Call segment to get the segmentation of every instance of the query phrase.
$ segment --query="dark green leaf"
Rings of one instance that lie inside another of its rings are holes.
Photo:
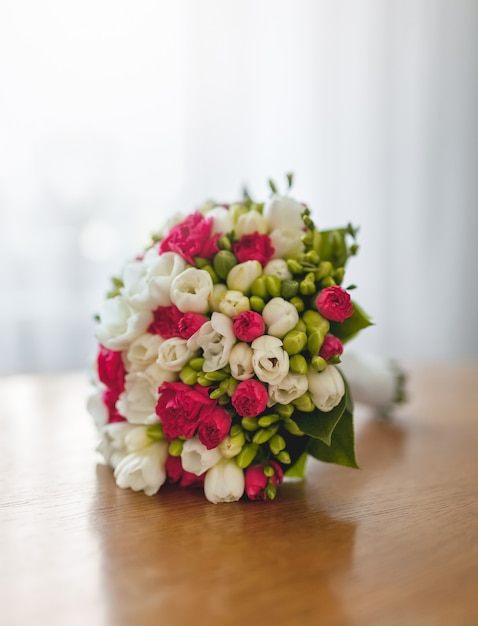
[[[332,463],[354,468],[359,468],[356,459],[354,445],[354,438],[353,417],[351,411],[345,410],[340,420],[333,431],[331,445],[329,446],[319,439],[310,439],[308,449],[308,453],[315,458],[321,461]]]
[[[330,322],[330,333],[339,338],[344,343],[356,336],[360,331],[369,326],[373,325],[373,323],[368,316],[358,304],[354,301],[354,311],[353,315],[342,322]]]
[[[308,455],[305,451],[299,458],[294,465],[287,470],[283,476],[293,478],[298,478],[302,479],[305,478],[306,463]]]
[[[347,398],[347,394],[345,394],[341,401],[335,408],[328,412],[323,412],[317,409],[309,413],[304,413],[296,411],[294,414],[294,420],[302,431],[309,436],[322,441],[326,445],[330,445],[333,431],[345,410]]]

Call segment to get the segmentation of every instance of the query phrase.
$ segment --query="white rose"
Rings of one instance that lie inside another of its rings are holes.
[[[196,475],[201,475],[221,460],[222,456],[218,448],[214,448],[209,450],[196,437],[185,440],[181,454],[181,460],[183,469]]]
[[[187,342],[188,348],[191,352],[201,349],[205,360],[203,366],[203,372],[210,372],[218,370],[227,365],[232,347],[236,341],[234,333],[232,320],[227,316],[221,313],[215,312],[211,316],[211,320],[203,324],[198,331],[191,336]]]
[[[245,481],[243,469],[242,471],[233,460],[223,459],[207,471],[205,479],[204,486],[205,495],[208,500],[213,503],[230,502],[236,501],[240,499],[244,493]]]
[[[257,260],[252,260],[235,265],[229,272],[227,278],[227,285],[229,289],[240,291],[244,293],[248,292],[254,280],[262,275],[262,266]]]
[[[103,456],[107,464],[114,468],[127,453],[125,440],[128,433],[137,428],[127,422],[117,422],[106,424],[101,430],[101,440],[97,449]]]
[[[159,395],[157,391],[158,387],[153,385],[148,377],[142,371],[126,373],[125,380],[125,389],[120,395],[116,404],[116,408],[122,416],[126,417],[130,423],[139,424],[150,424],[160,421],[155,411]]]
[[[173,281],[171,287],[171,300],[181,312],[192,312],[204,314],[209,310],[209,300],[212,294],[213,288],[213,282],[211,276],[207,271],[194,268],[188,268],[176,277]]]
[[[308,385],[310,394],[315,405],[320,411],[326,412],[330,411],[339,404],[345,392],[344,382],[339,372],[335,366],[328,365],[323,371],[317,373],[313,368],[309,368],[308,377]]]
[[[302,218],[302,214],[304,210],[304,206],[292,198],[284,197],[279,197],[272,200],[264,209],[263,214],[269,225],[270,230],[291,228],[292,229],[301,230],[305,227]]]
[[[96,329],[96,337],[103,346],[111,350],[120,351],[127,349],[132,341],[144,333],[153,320],[153,315],[151,311],[138,311],[122,296],[116,296],[116,297],[105,300],[100,313],[100,322]]]
[[[267,303],[262,312],[262,316],[267,327],[269,335],[281,338],[296,326],[299,320],[299,316],[295,306],[281,297],[274,297]]]
[[[206,213],[206,218],[212,218],[213,222],[211,232],[211,236],[215,234],[226,234],[231,232],[234,227],[232,217],[229,210],[223,207],[218,206],[213,208]]]
[[[231,371],[231,375],[236,379],[241,381],[249,379],[254,376],[254,369],[252,363],[252,358],[253,352],[251,347],[247,343],[239,342],[234,345],[229,356],[229,364]]]
[[[210,299],[210,305],[212,311],[219,311],[220,302],[225,295],[228,291],[228,289],[226,285],[222,283],[219,283],[214,285],[211,298]]]
[[[154,495],[159,489],[166,479],[165,463],[168,455],[168,443],[164,441],[158,441],[134,452],[128,454],[120,460],[115,469],[114,474],[117,485],[121,488],[130,488],[136,491],[143,490],[146,495]]]
[[[278,277],[281,281],[294,278],[292,274],[289,270],[287,264],[285,260],[281,258],[277,258],[272,260],[267,263],[263,270],[263,275],[274,275]]]
[[[287,374],[289,370],[289,357],[282,347],[282,341],[278,338],[267,335],[263,335],[252,342],[251,347],[253,351],[252,359],[252,363],[256,376],[263,382],[274,385],[279,383]]]
[[[290,403],[304,394],[308,388],[308,381],[307,376],[298,374],[288,373],[277,385],[269,385],[268,389],[270,401],[269,406],[272,406],[272,404],[277,403],[285,405]]]
[[[268,225],[266,219],[258,211],[252,210],[238,216],[235,227],[236,232],[239,237],[247,234],[251,234],[257,232],[260,234],[266,234],[268,231]]]
[[[143,370],[156,361],[158,354],[159,347],[164,341],[160,336],[148,333],[145,333],[133,341],[127,350],[125,358],[128,370]]]
[[[304,245],[302,241],[303,231],[286,228],[273,230],[270,234],[271,243],[274,249],[273,259],[284,258],[288,258],[301,253],[305,250]]]
[[[236,316],[240,313],[245,311],[250,310],[249,298],[242,293],[241,291],[227,290],[219,303],[219,311],[231,318]]]
[[[188,347],[188,340],[176,337],[172,337],[164,341],[160,346],[158,352],[157,364],[163,369],[172,372],[179,372],[184,366],[193,356],[193,352]]]

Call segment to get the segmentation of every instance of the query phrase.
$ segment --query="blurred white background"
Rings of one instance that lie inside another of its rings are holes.
[[[358,283],[357,299],[377,323],[356,341],[356,349],[392,356],[408,362],[478,358],[477,256],[475,242],[478,232],[478,2],[474,0],[266,0],[138,1],[102,0],[0,0],[0,374],[85,367],[94,345],[92,317],[109,285],[109,279],[147,240],[168,214],[180,210],[188,212],[210,197],[225,202],[239,197],[244,183],[258,200],[268,196],[267,178],[281,182],[286,171],[296,172],[294,195],[309,204],[321,228],[352,222],[360,227],[360,254],[350,262],[347,282]]]

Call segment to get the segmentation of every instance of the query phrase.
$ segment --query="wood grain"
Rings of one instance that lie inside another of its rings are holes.
[[[0,380],[0,527],[0,623],[10,626],[29,624],[67,625],[218,624],[222,626],[245,624],[404,625],[478,625],[478,364],[449,367],[413,368],[410,377],[411,401],[389,422],[377,420],[364,409],[357,413],[357,452],[361,471],[310,462],[306,482],[284,484],[275,503],[208,504],[201,492],[163,488],[156,498],[119,489],[95,452],[96,434],[84,407],[89,387],[83,374],[13,377]]]

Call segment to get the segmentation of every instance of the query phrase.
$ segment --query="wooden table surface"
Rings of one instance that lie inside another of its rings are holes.
[[[96,433],[84,406],[89,389],[85,374],[11,377],[0,380],[0,506],[0,624],[89,625],[252,625],[419,625],[474,626],[478,623],[478,363],[460,366],[416,368],[410,372],[410,402],[389,422],[377,420],[363,408],[357,418],[357,453],[362,470],[353,470],[310,461],[306,482],[284,484],[275,503],[244,502],[215,505],[208,503],[201,492],[163,488],[155,498],[116,488],[110,468],[106,468],[95,451]]]

